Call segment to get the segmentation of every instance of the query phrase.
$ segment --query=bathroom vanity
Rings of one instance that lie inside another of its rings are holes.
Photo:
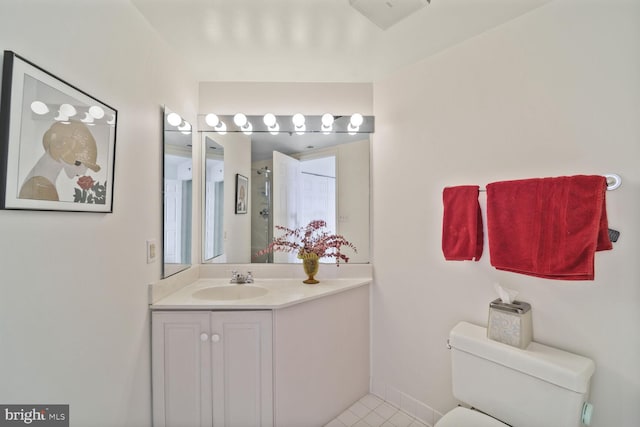
[[[154,426],[268,426],[291,427],[324,425],[369,391],[369,279],[327,279],[316,286],[303,285],[299,279],[264,279],[248,285],[231,285],[225,279],[200,279],[151,305],[152,313],[152,369]]]

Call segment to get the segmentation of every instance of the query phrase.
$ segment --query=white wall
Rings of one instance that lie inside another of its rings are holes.
[[[0,403],[69,403],[72,426],[117,426],[130,427],[150,425],[150,365],[147,284],[160,279],[160,262],[147,265],[145,241],[151,237],[161,242],[161,177],[162,105],[166,104],[195,124],[197,105],[197,84],[174,60],[176,54],[164,45],[129,1],[71,0],[48,2],[29,0],[3,0],[0,4],[0,48],[12,50],[118,110],[115,169],[114,210],[112,214],[22,211],[0,211]]]
[[[359,112],[364,115],[371,115],[373,106],[373,92],[371,83],[277,83],[259,82],[255,83],[247,82],[200,82],[199,112],[203,114],[211,112],[218,114],[227,115],[242,112],[248,115],[258,115],[270,112],[277,115],[292,115],[300,111],[306,115],[321,115],[327,112],[344,115]]]
[[[373,144],[374,283],[373,292],[373,390],[412,405],[418,400],[443,413],[452,407],[449,353],[445,346],[449,330],[461,319],[485,326],[494,283],[519,290],[521,299],[533,304],[534,340],[593,358],[597,366],[592,382],[592,401],[595,406],[593,427],[637,426],[640,419],[640,263],[640,166],[640,3],[636,1],[582,1],[558,0],[374,84],[376,127]],[[445,186],[486,183],[506,179],[579,174],[619,173],[623,179],[622,187],[607,194],[609,225],[623,233],[612,251],[596,254],[596,279],[592,282],[552,281],[498,271],[489,266],[488,246],[480,262],[445,262],[441,250],[442,190]]]

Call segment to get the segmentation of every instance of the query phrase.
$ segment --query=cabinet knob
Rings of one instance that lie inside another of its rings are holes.
[[[200,336],[201,341],[203,341],[203,342],[208,340],[208,335],[206,333],[202,333]]]
[[[211,339],[214,342],[219,342],[220,340],[220,335],[218,334],[212,334]]]

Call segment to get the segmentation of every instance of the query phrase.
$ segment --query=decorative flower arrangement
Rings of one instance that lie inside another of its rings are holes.
[[[315,255],[319,258],[335,258],[338,265],[341,260],[348,263],[349,257],[341,252],[343,246],[351,248],[355,252],[357,252],[355,246],[341,235],[329,234],[324,220],[315,220],[310,222],[307,226],[292,229],[282,226],[276,226],[275,228],[284,232],[282,235],[276,238],[264,249],[257,253],[258,256],[274,251],[278,251],[292,253],[297,253],[298,258],[303,259]]]
[[[89,176],[83,176],[78,179],[77,183],[80,188],[74,188],[74,202],[99,204],[105,204],[106,198],[106,182],[103,184],[93,180],[93,178]]]

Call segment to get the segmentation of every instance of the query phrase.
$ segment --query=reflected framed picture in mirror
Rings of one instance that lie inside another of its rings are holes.
[[[112,213],[113,183],[117,111],[111,107],[10,51],[4,51],[0,130],[0,209],[11,209],[71,211]]]
[[[248,196],[248,178],[240,174],[236,174],[236,195],[235,214],[247,214]]]

